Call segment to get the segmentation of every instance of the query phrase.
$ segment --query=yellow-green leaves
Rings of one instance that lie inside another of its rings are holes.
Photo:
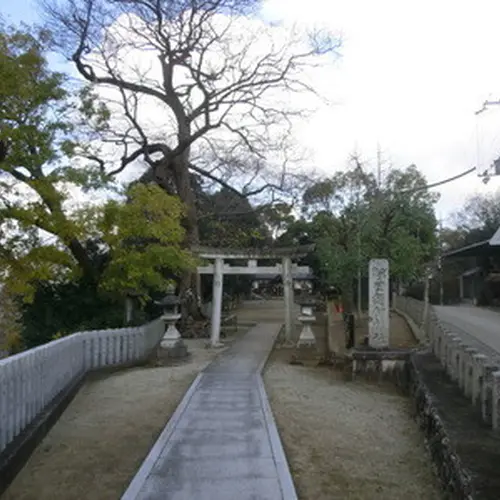
[[[54,139],[58,132],[67,130],[68,124],[58,118],[60,107],[64,105],[67,94],[63,85],[65,78],[62,74],[50,71],[44,52],[49,39],[46,32],[32,32],[28,29],[5,28],[0,22],[0,139],[8,144],[9,153],[3,163],[4,168],[16,169],[23,167],[32,173],[46,162],[51,160],[55,157]]]
[[[195,265],[193,258],[182,247],[184,232],[181,223],[184,212],[183,206],[177,197],[167,195],[159,186],[136,184],[128,192],[129,199],[127,203],[109,202],[103,209],[99,227],[104,242],[109,246],[111,261],[104,274],[102,285],[103,289],[119,294],[131,290],[140,295],[145,295],[150,288],[164,290],[168,284],[168,277],[172,274],[179,274],[184,270]]]
[[[132,290],[145,297],[151,289],[163,289],[170,278],[195,264],[189,254],[183,250],[184,232],[181,223],[184,213],[183,206],[176,197],[169,196],[157,186],[134,185],[127,193],[128,201],[108,201],[109,188],[120,193],[120,186],[109,178],[100,161],[91,155],[93,144],[81,140],[85,135],[79,128],[88,126],[95,131],[104,131],[108,127],[109,111],[89,86],[84,87],[78,95],[70,95],[66,89],[64,76],[49,69],[46,56],[49,34],[45,32],[35,33],[26,28],[19,29],[7,28],[0,24],[0,141],[7,146],[7,154],[0,157],[0,273],[12,292],[30,302],[40,282],[67,281],[82,277],[93,286],[119,297]],[[79,209],[72,201],[73,189],[80,193],[103,188],[100,205],[94,201]]]
[[[77,242],[96,271],[93,278],[102,290],[115,296],[122,296],[131,291],[144,298],[153,290],[164,290],[172,277],[196,265],[193,257],[183,249],[184,231],[181,224],[184,213],[183,206],[177,197],[167,195],[159,186],[138,184],[129,189],[127,201],[109,201],[97,206],[87,207],[71,214],[44,212],[34,203],[22,209],[18,208],[10,214],[20,225],[24,237],[13,237],[5,241],[4,252],[0,259],[5,274],[4,279],[13,293],[23,296],[25,301],[31,301],[36,288],[36,283],[40,281],[69,280],[88,272],[72,255],[72,242]],[[52,229],[52,234],[57,236],[56,243],[42,245],[37,238],[30,242],[26,237],[36,224]],[[104,256],[104,268],[98,263],[97,254]],[[87,242],[93,242],[92,252]]]
[[[32,302],[36,288],[36,283],[40,281],[47,281],[68,278],[74,271],[74,262],[68,252],[61,248],[54,245],[45,245],[30,249],[15,258],[12,254],[10,259],[5,254],[0,259],[0,263],[7,272],[6,276],[4,276],[4,282],[8,291],[14,295],[21,296],[25,302]]]

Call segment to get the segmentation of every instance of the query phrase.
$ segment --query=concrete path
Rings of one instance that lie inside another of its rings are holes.
[[[462,305],[464,306],[435,306],[435,310],[440,321],[445,328],[463,338],[470,346],[487,355],[500,363],[500,313],[491,310],[470,306]]]
[[[270,352],[281,325],[261,322],[238,340],[197,377],[123,496],[121,500],[280,500],[293,500],[297,498],[287,463],[267,398],[260,373]]]

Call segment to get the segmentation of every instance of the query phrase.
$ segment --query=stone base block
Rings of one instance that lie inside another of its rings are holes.
[[[291,364],[308,364],[314,365],[319,361],[320,357],[317,350],[314,346],[302,345],[295,348],[291,356]]]
[[[164,357],[176,359],[186,358],[189,354],[187,347],[181,338],[167,346],[165,346],[163,340],[161,347],[161,356]]]

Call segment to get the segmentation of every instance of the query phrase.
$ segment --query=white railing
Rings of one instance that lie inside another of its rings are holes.
[[[164,323],[160,318],[141,327],[97,331],[79,332],[13,356],[0,360],[0,453],[37,417],[58,394],[88,371],[109,366],[115,366],[140,361],[146,358],[161,340],[164,332]]]
[[[440,322],[432,305],[428,305],[426,318],[423,318],[424,310],[424,303],[409,297],[393,296],[393,305],[395,309],[404,313],[418,326],[433,353],[439,360],[443,368],[451,379],[457,384],[465,397],[469,398],[473,406],[480,409],[483,421],[495,430],[500,431],[500,357],[495,351],[481,344],[471,335],[464,331],[450,331]]]

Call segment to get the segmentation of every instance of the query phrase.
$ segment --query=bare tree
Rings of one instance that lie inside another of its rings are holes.
[[[314,95],[316,90],[308,79],[308,70],[326,62],[324,58],[337,53],[340,41],[324,32],[311,34],[297,29],[270,25],[257,18],[259,2],[255,0],[62,0],[58,2],[45,0],[44,7],[58,47],[74,64],[79,73],[108,103],[114,120],[120,120],[120,126],[109,127],[101,136],[103,140],[121,148],[119,164],[112,169],[99,154],[88,155],[109,175],[117,174],[137,160],[143,160],[153,168],[159,183],[168,178],[173,179],[178,194],[187,207],[186,224],[188,245],[196,245],[199,241],[196,207],[189,176],[194,173],[247,197],[257,196],[265,192],[286,189],[285,166],[288,160],[281,155],[290,149],[285,140],[296,117],[302,117],[308,105],[296,105],[305,94]],[[268,168],[272,158],[283,160],[281,169]],[[155,115],[156,124],[152,124],[151,114]],[[187,277],[184,289],[192,278]]]

